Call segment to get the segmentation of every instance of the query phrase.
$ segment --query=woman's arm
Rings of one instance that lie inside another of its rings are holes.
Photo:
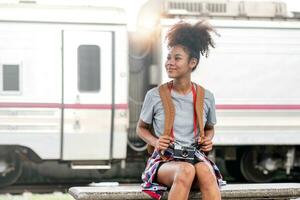
[[[212,140],[214,136],[214,126],[210,125],[206,125],[204,129],[205,135],[205,136],[202,142],[201,143],[201,147],[200,149],[205,152],[208,152],[212,150],[213,145]]]
[[[154,147],[158,150],[163,150],[167,149],[169,145],[172,140],[171,137],[167,136],[161,136],[158,138],[154,136],[153,135],[149,130],[151,126],[140,119],[138,122],[136,130],[138,136],[148,144]]]
[[[154,136],[152,134],[149,129],[150,129],[150,125],[146,123],[140,119],[138,122],[136,130],[138,136],[144,141],[148,144],[155,147],[156,145],[157,138]]]

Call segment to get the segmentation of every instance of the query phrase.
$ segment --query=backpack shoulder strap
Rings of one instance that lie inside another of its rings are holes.
[[[174,122],[175,114],[175,108],[173,103],[172,100],[170,91],[169,86],[170,83],[165,83],[159,86],[159,92],[160,96],[163,106],[165,116],[165,120],[164,131],[163,135],[167,135],[170,136],[171,134],[171,130],[173,126]]]
[[[165,115],[165,124],[164,131],[163,135],[169,135],[170,137],[172,127],[174,123],[175,113],[175,109],[174,105],[172,101],[171,94],[169,88],[169,84],[171,83],[165,83],[159,86],[159,91],[160,97],[162,101],[163,106]],[[200,134],[199,143],[205,135],[204,130],[203,117],[204,103],[205,89],[201,86],[197,84],[196,85],[196,113],[198,121],[200,132]]]
[[[199,142],[201,142],[205,135],[204,130],[203,117],[204,103],[205,89],[201,86],[197,84],[196,85],[196,113],[198,121],[199,128],[200,130],[200,135]]]

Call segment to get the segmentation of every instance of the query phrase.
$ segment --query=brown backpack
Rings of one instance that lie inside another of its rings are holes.
[[[175,108],[171,97],[170,88],[169,90],[171,82],[170,82],[163,84],[159,86],[159,91],[160,97],[162,101],[163,106],[165,115],[165,123],[163,135],[167,135],[170,136],[172,128],[174,123],[175,113]],[[199,143],[204,137],[204,136],[203,113],[205,89],[201,86],[195,83],[196,87],[196,112],[198,124],[200,128],[200,138],[198,139]],[[154,150],[153,146],[148,144],[147,146],[147,150],[149,154],[152,154]]]

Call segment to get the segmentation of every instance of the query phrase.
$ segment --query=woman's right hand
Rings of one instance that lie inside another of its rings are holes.
[[[157,139],[155,148],[159,151],[164,150],[165,150],[169,147],[170,143],[174,142],[173,138],[169,136],[166,136],[162,135]]]

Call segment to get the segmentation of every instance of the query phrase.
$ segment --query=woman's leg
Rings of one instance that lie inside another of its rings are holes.
[[[203,200],[220,200],[221,198],[220,190],[219,189],[216,178],[213,171],[212,172],[212,168],[207,165],[207,164],[203,162],[200,162],[195,165],[195,166],[197,181],[199,185]]]
[[[168,200],[187,200],[190,192],[191,186],[195,177],[195,169],[193,165],[189,163],[185,162],[176,161],[173,161],[162,164],[157,173],[157,181],[162,184],[167,185],[165,186],[171,187],[170,192],[169,190]]]

